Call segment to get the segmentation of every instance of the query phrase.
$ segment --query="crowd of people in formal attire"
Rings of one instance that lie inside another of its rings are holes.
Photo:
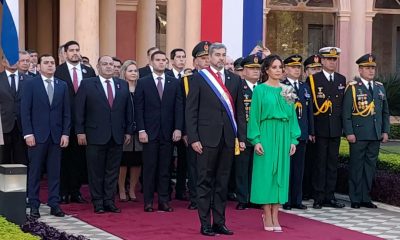
[[[376,63],[374,54],[366,54],[357,60],[360,76],[350,81],[336,71],[341,50],[336,47],[325,47],[303,61],[302,55],[294,54],[284,59],[261,46],[256,46],[250,54],[234,61],[226,55],[230,53],[224,44],[200,41],[192,51],[194,69],[186,68],[186,50],[179,48],[172,50],[169,55],[155,47],[148,49],[148,64],[141,69],[135,60],[122,61],[112,56],[102,55],[93,68],[88,58],[81,55],[79,42],[70,41],[59,47],[59,64],[53,56],[32,51],[20,51],[18,64],[12,65],[3,56],[2,63],[5,70],[0,74],[0,102],[4,144],[1,148],[1,164],[20,163],[28,166],[27,198],[31,216],[40,218],[40,182],[45,171],[48,184],[48,202],[52,215],[61,217],[65,215],[60,205],[71,203],[89,203],[81,194],[82,185],[88,183],[94,214],[122,212],[115,203],[116,198],[123,202],[138,201],[137,192],[139,188],[143,193],[143,211],[153,213],[156,200],[158,211],[173,212],[172,197],[188,202],[188,210],[197,210],[200,222],[200,233],[207,236],[234,234],[226,225],[225,211],[228,199],[237,201],[236,209],[240,211],[249,208],[262,209],[261,219],[264,231],[282,232],[278,209],[308,209],[301,201],[313,198],[313,209],[325,207],[343,208],[344,204],[335,198],[339,148],[342,135],[350,144],[349,192],[352,208],[376,208],[369,195],[375,170],[380,143],[388,141],[389,125],[389,113],[386,93],[382,83],[375,81]],[[173,171],[177,181],[171,181]]]

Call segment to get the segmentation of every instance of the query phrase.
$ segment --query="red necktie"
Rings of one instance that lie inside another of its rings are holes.
[[[217,72],[217,76],[218,76],[220,81],[224,84],[225,84],[223,80],[221,72]]]
[[[76,69],[76,67],[73,67],[73,85],[75,93],[78,91],[79,84],[78,81],[78,77]]]
[[[108,102],[110,107],[112,107],[113,103],[113,93],[111,85],[110,80],[107,80],[105,81],[107,85],[107,96]]]

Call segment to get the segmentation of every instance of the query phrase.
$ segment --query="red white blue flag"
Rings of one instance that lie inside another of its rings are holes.
[[[2,50],[10,65],[16,64],[19,59],[19,55],[18,26],[19,22],[18,20],[19,12],[18,14],[19,9],[18,0],[0,0],[3,7],[1,27],[1,46]]]

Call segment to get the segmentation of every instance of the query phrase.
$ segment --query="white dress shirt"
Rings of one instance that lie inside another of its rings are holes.
[[[108,98],[108,96],[107,85],[106,80],[109,80],[111,85],[113,95],[113,99],[115,99],[115,87],[113,79],[114,78],[106,79],[99,75],[100,80],[102,84],[106,97]]]
[[[299,88],[299,81],[297,80],[292,79],[288,77],[287,76],[288,81],[289,81],[293,88],[295,88],[295,81],[297,84],[297,88]]]
[[[255,83],[254,84],[247,80],[245,80],[251,91],[253,91],[255,86],[257,86],[257,82]]]
[[[83,78],[81,66],[81,64],[77,64],[76,66],[73,65],[68,62],[66,62],[72,82],[73,82],[73,70],[74,66],[76,69],[78,80],[78,86],[80,86],[80,84]]]
[[[158,83],[158,79],[156,78],[160,77],[162,78],[161,81],[163,90],[164,90],[165,82],[165,73],[164,73],[160,76],[153,72],[152,74],[156,87]]]
[[[368,81],[360,77],[360,78],[362,82],[369,91],[369,81]],[[374,88],[374,84],[373,80],[370,81],[371,83],[371,88],[373,89]]]
[[[47,93],[47,88],[49,83],[45,80],[49,79],[51,80],[51,84],[54,90],[54,76],[53,76],[49,78],[48,78],[43,75],[41,75],[42,80],[45,88]]]
[[[184,71],[179,72],[174,68],[172,68],[173,73],[175,77],[175,78],[180,79],[179,76],[180,73],[181,77],[185,76],[184,75]]]
[[[330,76],[332,76],[332,80],[334,83],[334,73],[331,74],[324,70],[323,69],[323,73],[328,81],[330,80]]]
[[[10,75],[13,74],[15,74],[15,81],[16,91],[18,91],[19,81],[19,75],[18,71],[16,71],[13,73],[9,72],[11,71],[6,70],[5,69],[6,73],[10,87],[11,87],[11,79]]]
[[[219,71],[220,74],[222,79],[223,84],[224,83],[225,85],[225,79],[224,68],[222,68],[222,69],[218,71],[218,70],[211,66],[210,67],[211,69],[217,76]]]

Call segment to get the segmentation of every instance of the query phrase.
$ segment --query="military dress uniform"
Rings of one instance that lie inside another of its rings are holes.
[[[317,209],[322,208],[322,205],[338,208],[344,207],[344,204],[337,202],[334,196],[336,186],[338,161],[339,154],[340,138],[342,135],[342,105],[344,93],[346,86],[346,78],[342,75],[336,72],[330,74],[324,70],[307,78],[307,82],[310,87],[314,104],[314,127],[316,140],[315,145],[315,157],[313,175],[314,202],[313,207]],[[340,48],[328,47],[320,49],[320,53],[323,58],[339,58]]]
[[[286,78],[281,83],[291,86],[295,89],[297,97],[295,105],[298,121],[301,131],[301,135],[298,139],[299,142],[296,148],[295,154],[291,156],[290,169],[288,202],[283,205],[284,209],[290,210],[291,208],[306,209],[307,207],[302,204],[302,188],[304,168],[306,147],[310,135],[314,135],[313,103],[311,96],[311,91],[308,85],[297,79],[290,79]],[[302,57],[296,54],[289,57],[284,60],[284,64],[287,66],[302,66]]]
[[[312,177],[312,172],[314,165],[314,161],[315,143],[311,141],[308,141],[306,145],[306,150],[304,166],[303,182],[302,189],[303,196],[303,200],[307,200],[311,198],[313,196]],[[311,55],[303,62],[304,70],[305,71],[309,68],[319,67],[320,69],[322,66],[321,61],[319,55]]]
[[[380,142],[383,133],[389,133],[390,128],[388,104],[386,93],[382,83],[374,81],[368,81],[358,78],[350,82],[346,90],[343,106],[343,124],[345,136],[355,135],[356,139],[356,143],[350,143],[349,183],[349,194],[353,209],[362,206],[376,208],[376,205],[371,203],[370,193],[376,167],[379,152]],[[355,62],[360,66],[376,66],[375,57],[370,54],[366,54]]]
[[[250,202],[250,190],[252,174],[253,163],[254,147],[246,140],[246,146],[245,150],[235,157],[234,165],[235,169],[236,198],[238,202],[236,209],[241,210],[247,208]],[[254,84],[247,80],[242,78],[242,83],[243,103],[245,107],[246,121],[248,123],[249,114],[251,106],[252,96],[254,88],[256,87],[258,83]],[[260,68],[261,58],[253,54],[241,60],[241,68],[248,67],[256,68]]]

